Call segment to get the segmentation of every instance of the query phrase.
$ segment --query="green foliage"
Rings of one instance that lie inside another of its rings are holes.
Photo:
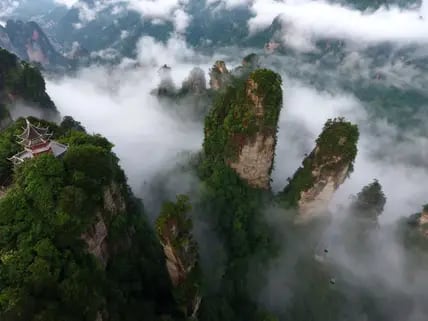
[[[281,203],[285,208],[292,207],[296,207],[300,199],[302,191],[305,191],[314,186],[315,180],[312,173],[313,166],[314,160],[314,153],[312,153],[307,157],[305,158],[303,162],[301,167],[296,171],[292,179],[289,179],[289,183],[279,195],[279,199]]]
[[[382,187],[376,178],[372,183],[368,185],[363,187],[362,191],[358,193],[351,207],[352,212],[356,215],[371,219],[377,222],[377,217],[382,214],[386,201],[386,197],[382,190]]]
[[[260,69],[251,73],[248,79],[235,78],[227,88],[216,97],[213,108],[205,121],[204,153],[197,171],[204,184],[204,193],[201,202],[198,206],[198,212],[204,213],[204,219],[214,226],[222,239],[226,254],[225,270],[217,290],[207,289],[201,307],[201,320],[261,320],[257,306],[250,298],[248,291],[250,280],[249,266],[254,271],[263,270],[263,263],[260,267],[250,263],[256,261],[266,263],[275,251],[275,247],[270,236],[270,231],[263,219],[263,208],[270,199],[270,192],[252,188],[245,182],[227,165],[227,161],[236,157],[243,144],[254,138],[257,133],[275,136],[282,100],[281,77],[277,74],[267,69]],[[262,102],[263,112],[259,110],[248,93],[249,89]],[[257,289],[264,281],[259,277],[253,286]]]
[[[16,136],[22,133],[22,127],[24,123],[23,121],[17,121],[6,129],[1,132],[0,139],[0,185],[6,185],[10,182],[13,171],[13,166],[12,162],[7,159],[20,151],[22,147],[18,144]]]
[[[352,166],[357,154],[357,144],[359,137],[359,133],[357,125],[354,125],[346,121],[342,118],[337,118],[333,119],[329,119],[326,123],[321,134],[315,142],[321,151],[316,155],[319,160],[328,160],[334,157],[340,157],[340,161],[337,165],[344,164],[348,164]]]
[[[0,284],[1,294],[0,315],[2,320],[54,320],[65,316],[70,320],[93,320],[97,311],[101,305],[101,297],[102,283],[100,269],[94,258],[85,253],[83,245],[74,227],[75,234],[71,237],[68,228],[78,222],[68,208],[57,209],[57,204],[62,195],[67,173],[62,162],[50,155],[42,155],[19,166],[16,176],[15,185],[0,202]]]
[[[17,135],[21,134],[26,125],[25,120],[20,118],[0,133],[0,185],[6,185],[10,183],[13,170],[12,162],[7,159],[20,151],[24,148],[18,144]],[[88,135],[84,132],[82,133],[71,131],[67,127],[57,126],[55,124],[40,120],[33,117],[28,117],[29,121],[34,124],[40,123],[40,126],[49,128],[52,133],[54,138],[57,138],[67,144],[74,145],[79,145],[87,143],[110,150],[112,146],[105,138],[97,135],[93,136]],[[66,132],[67,136],[61,138]]]
[[[337,118],[333,119],[329,119],[324,126],[323,130],[316,141],[316,147],[304,160],[301,167],[295,173],[293,177],[285,188],[279,195],[279,199],[282,204],[287,207],[295,207],[300,199],[301,193],[311,188],[316,182],[313,173],[314,170],[321,170],[320,177],[337,173],[348,167],[347,172],[348,176],[353,170],[353,165],[357,152],[357,144],[359,136],[358,127],[346,121],[342,118]]]
[[[1,122],[10,118],[10,116],[9,112],[5,104],[0,103],[0,122]]]
[[[244,143],[252,139],[257,133],[268,134],[276,134],[278,120],[280,111],[282,107],[282,99],[281,78],[278,74],[266,69],[259,69],[250,74],[249,79],[235,79],[227,88],[225,92],[218,95],[215,100],[213,108],[205,121],[205,131],[204,150],[207,157],[217,158],[219,162],[226,158],[235,158]],[[247,91],[255,89],[254,93],[261,102],[264,111],[260,112]]]
[[[189,316],[193,314],[193,303],[199,294],[199,288],[201,281],[201,277],[198,263],[199,257],[197,245],[192,236],[192,220],[187,216],[191,208],[188,197],[184,195],[178,195],[175,203],[171,202],[165,202],[162,207],[160,214],[156,222],[156,227],[158,236],[164,246],[171,246],[171,249],[180,262],[177,272],[182,280],[175,284],[174,295],[178,305],[181,307],[185,315]]]
[[[64,132],[63,134],[65,134],[72,130],[76,131],[85,132],[85,128],[81,125],[81,123],[75,120],[70,116],[65,116],[62,121],[60,125]]]
[[[87,135],[85,132],[72,130],[72,131],[68,132],[66,136],[60,137],[59,141],[65,144],[70,144],[71,146],[90,145],[96,146],[107,151],[111,151],[114,145],[105,138],[98,134],[94,135]]]
[[[0,48],[0,90],[21,98],[40,107],[52,110],[55,110],[55,106],[46,91],[45,82],[39,70],[29,64],[24,62],[20,62],[16,56]]]
[[[54,134],[66,133],[61,139],[71,144],[63,159],[58,159],[48,154],[40,155],[17,166],[14,175],[14,183],[0,201],[0,319],[7,321],[30,320],[51,321],[64,320],[94,321],[98,312],[107,311],[111,320],[132,321],[147,317],[151,320],[157,320],[159,311],[173,313],[167,278],[159,246],[153,232],[142,217],[143,208],[133,196],[126,184],[126,177],[118,165],[118,159],[111,151],[112,144],[100,136],[90,136],[83,132],[42,122],[43,126],[49,125]],[[109,236],[107,246],[110,260],[105,270],[95,257],[87,252],[87,246],[81,237],[101,218],[106,224]],[[0,134],[0,155],[15,152],[14,135],[22,131],[22,119]],[[111,209],[104,197],[109,189],[117,209]],[[3,171],[10,176],[10,167],[4,166]],[[113,186],[117,186],[112,193]]]
[[[192,227],[192,223],[191,219],[187,217],[188,213],[192,208],[189,202],[189,197],[185,195],[177,195],[176,203],[170,202],[165,202],[162,206],[160,214],[156,222],[156,229],[159,236],[163,239],[172,240],[168,237],[170,225],[177,227],[178,234],[174,235],[173,244],[174,246],[178,246],[189,238]]]

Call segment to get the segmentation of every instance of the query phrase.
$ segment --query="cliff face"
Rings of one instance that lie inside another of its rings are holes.
[[[205,140],[204,144],[206,155],[219,154],[228,166],[234,170],[238,175],[252,187],[257,188],[268,189],[270,185],[270,174],[273,164],[276,141],[276,133],[280,110],[282,106],[282,98],[281,79],[279,75],[269,70],[259,69],[250,74],[248,79],[236,80],[235,84],[228,87],[225,93],[218,98],[211,115],[207,119],[205,131]]]
[[[228,70],[224,61],[216,61],[211,70],[210,71],[210,85],[211,89],[215,90],[219,90],[225,88],[230,79],[230,74]]]
[[[424,210],[421,214],[421,216],[419,220],[419,224],[422,225],[428,224],[428,209]]]
[[[110,250],[111,247],[108,242],[109,230],[109,222],[111,218],[120,215],[126,215],[126,201],[121,191],[120,187],[117,183],[113,182],[104,189],[103,198],[103,206],[97,211],[96,218],[96,222],[89,227],[88,231],[81,236],[86,243],[88,252],[95,256],[103,266],[105,268],[111,255]]]
[[[256,134],[256,138],[251,141],[247,141],[242,147],[241,151],[240,151],[238,160],[233,161],[229,161],[229,166],[235,170],[241,178],[245,180],[249,185],[253,187],[267,189],[270,185],[270,172],[273,163],[275,143],[275,137],[272,135],[266,136],[262,134]]]
[[[5,49],[10,50],[18,55],[23,60],[33,63],[38,63],[44,66],[65,66],[69,65],[69,61],[54,49],[54,48],[47,37],[37,23],[33,22],[24,22],[17,20],[8,20],[6,26],[2,31],[0,29],[0,46],[5,45]]]
[[[191,208],[188,202],[188,198],[184,196],[177,196],[177,203],[168,202],[163,205],[161,212],[156,224],[157,228],[158,236],[162,245],[166,259],[166,266],[172,283],[175,289],[175,297],[177,302],[187,317],[196,318],[201,300],[199,293],[199,268],[198,264],[199,258],[197,245],[191,233],[192,225],[191,219],[187,217],[187,213]]]
[[[198,95],[202,94],[206,92],[206,81],[204,72],[202,69],[196,67],[196,68],[192,69],[187,79],[183,82],[181,91],[182,90],[186,93],[190,93]]]
[[[424,206],[423,210],[420,215],[417,222],[419,230],[424,237],[428,239],[428,206]]]
[[[337,171],[323,171],[324,165],[319,167],[314,169],[312,172],[314,183],[312,187],[300,193],[300,199],[298,203],[298,207],[301,214],[306,217],[320,213],[325,212],[331,199],[338,188],[345,180],[348,174],[349,166],[339,167]]]
[[[47,118],[56,116],[56,107],[47,93],[44,79],[39,70],[25,62],[20,61],[17,56],[7,51],[0,48],[0,105],[10,106],[14,104],[16,101],[21,100],[36,107],[40,107],[41,111],[46,113]]]
[[[7,193],[0,197],[0,230],[11,230],[10,234],[2,235],[4,241],[0,245],[1,282],[4,286],[0,290],[3,300],[11,308],[8,312],[0,308],[0,319],[9,318],[20,320],[40,319],[65,320],[69,319],[102,320],[140,320],[144,319],[157,320],[157,314],[168,314],[173,308],[173,300],[167,272],[164,264],[161,246],[145,218],[142,205],[132,194],[126,182],[126,176],[119,166],[117,157],[111,152],[112,146],[105,138],[73,129],[71,118],[64,127],[40,120],[42,126],[48,126],[54,139],[70,146],[61,159],[47,153],[26,161],[15,168],[13,181]],[[23,148],[16,143],[16,135],[21,133],[24,120],[21,119],[0,134],[0,178],[11,176],[10,162],[6,159]],[[18,255],[13,260],[5,261],[6,253],[29,253],[26,257]],[[26,272],[17,276],[10,272],[18,265]],[[32,295],[28,289],[35,289],[33,301],[26,300]],[[8,291],[18,293],[19,297],[5,295]],[[43,298],[46,291],[51,291],[49,298]],[[20,238],[28,242],[14,242]]]
[[[245,91],[247,99],[247,104],[242,108],[247,108],[249,113],[252,113],[256,124],[260,129],[249,137],[244,137],[238,134],[231,139],[240,139],[240,151],[237,159],[228,159],[227,161],[231,168],[235,170],[241,178],[247,181],[250,186],[266,189],[270,187],[270,174],[273,163],[276,140],[276,131],[271,128],[263,128],[265,114],[265,110],[271,106],[265,105],[265,97],[270,94],[259,89],[261,79],[258,79],[254,73],[247,81]],[[275,118],[278,119],[279,115],[275,115]],[[275,89],[280,90],[280,88]]]
[[[328,120],[324,127],[323,131],[316,141],[316,147],[304,160],[302,166],[296,172],[288,185],[281,194],[281,198],[287,206],[296,207],[298,208],[300,215],[299,219],[306,219],[325,212],[334,193],[352,171],[353,167],[353,163],[357,152],[358,128],[354,125],[341,119]]]

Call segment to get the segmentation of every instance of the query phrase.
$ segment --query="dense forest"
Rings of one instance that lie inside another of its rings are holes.
[[[275,158],[279,117],[283,108],[283,81],[279,73],[261,66],[255,54],[243,58],[243,65],[229,71],[223,61],[217,61],[211,71],[210,88],[206,88],[202,70],[194,69],[179,89],[162,90],[165,80],[154,93],[167,104],[175,100],[185,99],[194,105],[195,119],[204,119],[204,139],[199,153],[191,156],[184,169],[197,177],[200,183],[196,195],[180,195],[163,203],[153,227],[149,222],[143,200],[135,197],[109,141],[101,135],[88,133],[79,122],[66,116],[60,124],[30,117],[28,122],[49,128],[53,139],[68,147],[65,156],[58,158],[49,153],[35,156],[16,166],[7,159],[23,149],[16,138],[26,126],[25,119],[19,118],[0,133],[0,178],[5,182],[0,199],[0,319],[7,321],[135,321],[140,320],[261,321],[356,320],[400,321],[416,309],[427,309],[419,304],[426,296],[415,298],[409,293],[398,288],[385,288],[383,283],[368,287],[328,256],[342,251],[360,264],[383,259],[383,248],[375,246],[377,238],[382,236],[378,221],[387,201],[380,182],[374,178],[342,210],[347,214],[336,229],[335,244],[326,246],[325,236],[333,222],[328,205],[335,192],[352,173],[360,134],[358,126],[342,118],[329,118],[313,145],[313,151],[307,155],[281,192],[275,194],[271,186]],[[20,61],[13,55],[0,49],[0,78],[1,102],[14,108],[9,96],[17,96],[31,103],[53,109],[55,105],[46,93],[44,79],[36,68]],[[420,213],[400,222],[392,229],[410,262],[415,259],[427,267],[427,205]],[[215,251],[210,241],[194,231],[202,223],[218,238],[220,251]],[[284,291],[273,292],[274,300],[261,300],[260,295],[273,281]],[[399,304],[401,309],[385,308],[386,304]],[[279,276],[271,281],[274,269]],[[388,291],[388,303],[383,301]]]

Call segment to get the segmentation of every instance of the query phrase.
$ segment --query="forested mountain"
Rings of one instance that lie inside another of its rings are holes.
[[[45,126],[49,126],[55,138],[69,147],[63,160],[48,154],[40,156],[20,166],[14,174],[13,184],[0,201],[1,256],[0,271],[1,296],[0,313],[2,320],[93,320],[97,319],[122,320],[137,320],[142,317],[157,320],[162,313],[175,313],[169,293],[170,285],[166,274],[160,247],[153,232],[144,219],[142,204],[133,195],[126,183],[126,177],[118,165],[118,159],[111,151],[112,146],[103,136],[89,135],[81,130],[77,131],[64,123],[60,127],[51,123],[41,122]],[[18,133],[24,123],[22,119],[16,122],[2,134],[2,138],[12,133]],[[12,145],[8,155],[14,153]],[[1,148],[6,148],[4,139]]]
[[[428,206],[424,183],[428,177],[427,165],[427,43],[424,9],[418,1],[293,1],[229,0],[179,1],[89,0],[40,2],[43,11],[28,0],[8,2],[0,21],[0,78],[0,321],[370,321],[420,321],[428,319]]]
[[[45,81],[38,69],[26,62],[22,61],[15,55],[5,50],[0,48],[0,101],[1,119],[3,126],[9,122],[11,109],[17,104],[21,102],[25,102],[43,113],[46,118],[54,118],[57,114],[57,109],[49,96],[46,92]]]

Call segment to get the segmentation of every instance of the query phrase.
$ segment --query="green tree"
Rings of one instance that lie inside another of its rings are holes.
[[[380,183],[375,179],[374,181],[363,188],[356,196],[351,206],[351,210],[355,215],[377,221],[378,216],[382,214],[384,207],[386,203],[386,197],[383,191]]]

